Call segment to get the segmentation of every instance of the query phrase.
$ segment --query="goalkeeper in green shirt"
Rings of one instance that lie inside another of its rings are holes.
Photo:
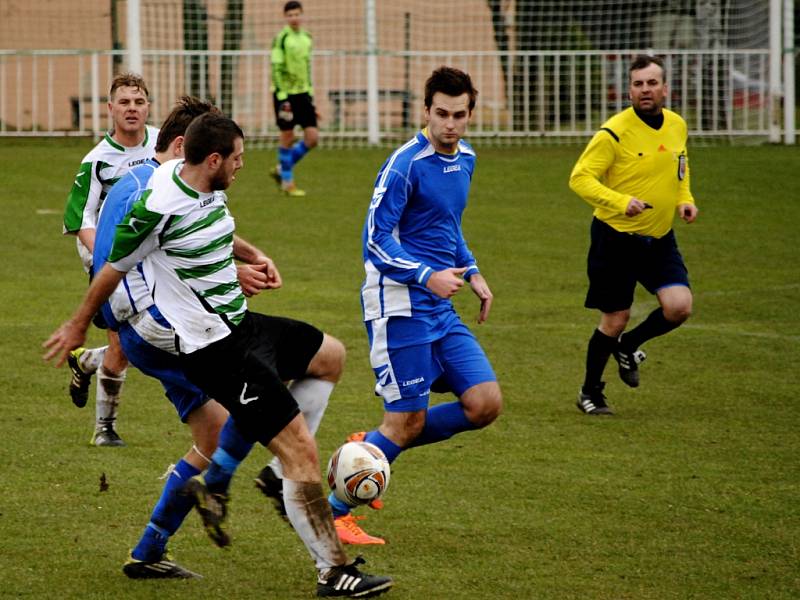
[[[280,131],[278,155],[278,164],[271,174],[279,185],[284,194],[294,197],[304,196],[305,192],[297,188],[294,179],[293,168],[318,142],[317,114],[313,101],[313,88],[311,82],[311,65],[312,39],[310,34],[301,27],[303,12],[301,2],[289,0],[284,7],[284,14],[287,24],[274,39],[271,52],[272,80],[273,99],[277,125]],[[295,142],[294,131],[295,125],[303,128],[303,139]]]

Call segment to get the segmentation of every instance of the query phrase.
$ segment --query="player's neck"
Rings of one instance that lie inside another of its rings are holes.
[[[147,130],[143,129],[141,131],[133,132],[127,132],[116,130],[109,137],[122,146],[130,148],[141,145],[145,139],[146,131]]]
[[[456,155],[458,148],[458,141],[452,144],[442,144],[441,142],[431,135],[427,127],[422,130],[423,134],[428,140],[434,148],[437,153],[448,155]]]
[[[180,179],[191,188],[196,191],[202,193],[210,193],[213,191],[211,187],[211,177],[209,177],[204,164],[194,165],[184,161],[183,166],[179,173]]]

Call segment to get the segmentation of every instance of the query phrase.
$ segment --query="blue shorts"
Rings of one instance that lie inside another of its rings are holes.
[[[178,356],[156,347],[144,340],[129,323],[125,322],[120,325],[119,334],[121,346],[130,363],[144,373],[159,380],[164,388],[166,396],[174,406],[182,422],[186,422],[189,414],[207,402],[208,398],[200,389],[188,380],[179,365]]]
[[[587,268],[590,283],[585,302],[585,308],[597,308],[606,314],[628,309],[633,305],[635,285],[639,282],[653,295],[663,288],[676,285],[689,287],[688,273],[679,250],[672,230],[660,238],[620,232],[595,217],[591,225],[591,244],[588,255]]]
[[[474,335],[461,321],[456,313],[452,312],[433,320],[399,317],[389,317],[366,322],[370,346],[370,360],[376,379],[375,393],[383,398],[385,410],[389,412],[412,412],[427,409],[431,387],[436,384],[435,391],[449,390],[459,397],[467,390],[475,385],[496,380],[496,376],[483,350]],[[407,341],[413,338],[427,340],[422,344],[409,345]]]

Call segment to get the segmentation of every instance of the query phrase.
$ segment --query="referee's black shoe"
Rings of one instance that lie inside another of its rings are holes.
[[[357,566],[366,562],[360,555],[349,565],[334,567],[321,572],[318,577],[317,590],[317,597],[339,597],[366,598],[376,596],[389,590],[393,584],[391,577],[370,575],[359,571]]]
[[[619,366],[619,375],[621,380],[630,387],[634,388],[638,387],[640,382],[638,366],[646,359],[646,355],[644,351],[638,349],[632,350],[623,349],[622,343],[618,342],[617,347],[613,354]]]
[[[579,410],[588,415],[596,416],[601,415],[612,415],[614,414],[606,402],[606,398],[603,392],[605,382],[600,382],[597,386],[587,392],[582,387],[579,392],[576,404]]]

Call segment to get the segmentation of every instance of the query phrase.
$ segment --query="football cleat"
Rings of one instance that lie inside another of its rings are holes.
[[[125,443],[114,429],[113,423],[105,423],[96,428],[89,444],[98,447],[123,447],[127,445]]]
[[[92,373],[87,373],[81,368],[79,358],[85,352],[87,348],[81,347],[71,351],[68,356],[67,360],[72,376],[69,386],[69,391],[73,404],[80,408],[84,407],[87,403],[88,399],[88,393],[90,385]]]
[[[355,521],[366,519],[362,516],[356,517],[350,513],[348,514],[334,518],[334,522],[337,534],[340,540],[343,544],[358,545],[383,545],[386,543],[384,539],[367,534]]]
[[[359,556],[351,564],[327,569],[319,574],[317,585],[317,597],[340,597],[363,598],[374,597],[387,591],[393,586],[393,581],[390,577],[370,575],[359,571],[358,565],[366,563],[364,559]]]
[[[606,402],[606,398],[603,392],[605,384],[602,382],[589,393],[585,393],[582,388],[579,392],[576,404],[577,408],[588,415],[612,415],[614,414],[608,406]]]
[[[169,556],[165,553],[158,561],[142,561],[135,559],[130,556],[123,567],[123,573],[128,577],[132,579],[197,579],[202,578],[202,575],[193,572],[172,561]]]
[[[226,531],[227,507],[230,498],[224,494],[210,492],[202,475],[196,475],[187,482],[181,491],[182,495],[192,497],[197,511],[200,516],[206,532],[215,545],[222,548],[231,545],[231,539]]]
[[[255,479],[255,485],[273,504],[278,513],[283,519],[288,521],[283,495],[283,486],[282,479],[277,476],[271,466],[267,465],[259,474]]]
[[[305,197],[306,193],[304,190],[300,189],[292,182],[287,183],[285,181],[281,186],[282,191],[286,196],[293,197]]]
[[[618,346],[613,354],[619,366],[619,375],[621,380],[627,385],[634,388],[639,386],[640,381],[638,367],[646,358],[645,352],[641,350],[625,351],[621,349],[621,345],[618,341]]]

